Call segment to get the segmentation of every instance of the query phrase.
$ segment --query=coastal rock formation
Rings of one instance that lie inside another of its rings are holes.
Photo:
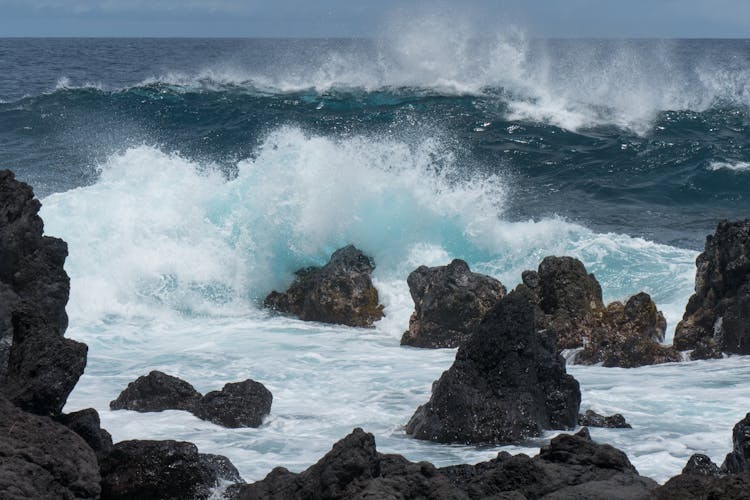
[[[432,267],[421,266],[410,274],[407,280],[411,296],[415,304],[415,310],[409,321],[409,329],[403,334],[401,345],[430,348],[457,347],[468,338],[487,312],[501,299],[506,295],[506,290],[500,281],[488,276],[471,272],[467,263],[462,260],[456,259],[446,266]]]
[[[63,337],[68,322],[65,307],[69,294],[69,279],[63,268],[68,246],[60,239],[43,236],[43,223],[38,214],[40,205],[29,186],[16,180],[11,171],[0,171],[0,390],[15,404],[25,410],[41,415],[55,415],[60,413],[67,397],[85,368],[87,349],[85,345]]]
[[[578,419],[578,425],[588,427],[613,428],[632,428],[632,426],[626,422],[625,418],[619,413],[609,416],[603,416],[591,410],[586,410],[583,414],[579,414]]]
[[[296,279],[285,293],[271,292],[264,301],[265,306],[278,311],[292,314],[306,321],[315,321],[359,327],[370,327],[376,321],[383,317],[383,306],[379,304],[378,293],[371,282],[371,274],[375,267],[373,261],[351,244],[333,253],[328,263],[321,268],[313,267],[297,270]]]
[[[249,379],[242,382],[224,384],[223,390],[209,392],[199,401],[193,413],[200,418],[229,428],[248,427],[259,427],[262,423],[262,419],[270,413],[273,398],[271,392],[261,383]]]
[[[16,499],[23,500],[40,498],[99,499],[100,489],[100,475],[97,459],[94,453],[79,435],[49,418],[30,414],[19,409],[0,394],[0,497],[10,500]]]
[[[209,498],[212,488],[218,485],[219,479],[230,480],[230,477],[238,477],[237,471],[224,456],[218,461],[215,455],[201,455],[194,443],[171,441],[149,441],[131,440],[117,443],[101,465],[101,488],[102,498],[113,499],[156,498],[167,500],[196,499]]]
[[[715,234],[707,236],[704,251],[696,259],[695,293],[689,300],[682,320],[676,327],[674,345],[681,350],[694,350],[691,359],[702,359],[721,356],[720,352],[750,354],[750,219],[733,222],[723,221],[719,223]]]
[[[166,410],[182,410],[193,411],[196,405],[202,396],[194,387],[187,382],[159,371],[153,370],[148,375],[140,377],[128,385],[115,400],[110,402],[110,409],[115,410],[123,409],[144,412],[156,412]]]
[[[57,421],[64,425],[84,439],[84,440],[95,453],[99,462],[112,450],[113,444],[112,438],[109,432],[101,428],[99,413],[93,407],[68,414],[63,414],[57,418]]]
[[[743,472],[750,472],[750,413],[748,413],[743,420],[739,421],[733,428],[733,450],[726,457],[721,469],[728,473],[735,474]]]
[[[454,364],[434,384],[430,401],[418,408],[406,427],[407,432],[416,438],[447,443],[515,443],[540,434],[544,429],[567,429],[576,425],[581,396],[578,383],[572,376],[566,374],[564,360],[557,352],[554,339],[538,329],[539,312],[527,293],[516,290],[500,301],[488,314],[472,336],[459,348]]]
[[[283,468],[275,468],[264,480],[248,485],[231,486],[226,495],[232,499],[287,498],[432,498],[449,499],[494,498],[516,499],[533,498],[601,498],[622,499],[645,498],[657,483],[639,475],[624,453],[610,446],[593,443],[586,430],[574,435],[559,435],[534,458],[523,455],[512,456],[502,451],[496,459],[475,465],[461,465],[438,468],[427,462],[413,463],[400,456],[377,453],[373,435],[356,428],[351,434],[335,444],[332,450],[313,466],[297,475]]]

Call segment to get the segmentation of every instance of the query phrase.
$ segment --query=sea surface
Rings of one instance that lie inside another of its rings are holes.
[[[512,287],[547,254],[579,257],[601,282],[606,301],[622,300],[642,290],[649,292],[668,319],[668,342],[693,289],[696,256],[719,220],[750,216],[750,40],[530,40],[515,28],[480,36],[443,24],[418,24],[381,39],[0,39],[0,167],[13,169],[42,199],[46,234],[62,237],[70,246],[66,269],[71,278],[68,336],[89,344],[88,368],[68,401],[66,411],[94,406],[114,439],[177,439],[194,441],[202,451],[228,455],[248,482],[262,478],[276,465],[303,471],[357,425],[375,434],[379,450],[441,465],[487,460],[502,450],[534,454],[554,433],[518,447],[447,446],[411,440],[402,429],[416,408],[429,398],[431,384],[452,362],[456,350],[424,350],[398,346],[413,307],[405,277],[419,265],[442,265],[457,257]],[[631,369],[568,366],[582,386],[582,410],[624,414],[633,430],[592,430],[593,438],[622,448],[641,473],[662,481],[680,471],[691,453],[706,453],[719,463],[731,448],[731,427],[750,410],[750,358],[738,357]],[[351,242],[376,259],[375,281],[387,316],[370,330],[302,322],[267,312],[259,305],[269,291],[285,289],[299,267],[323,264],[334,250]],[[148,414],[108,410],[108,405],[130,381],[155,369],[179,376],[205,392],[251,377],[274,392],[273,412],[259,429],[225,429],[177,411]]]

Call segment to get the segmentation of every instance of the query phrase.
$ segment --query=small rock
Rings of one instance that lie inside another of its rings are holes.
[[[117,399],[110,402],[110,409],[115,410],[123,409],[144,412],[157,412],[167,410],[183,410],[192,411],[202,396],[192,385],[176,377],[154,370],[146,376],[142,376],[129,384],[126,389],[121,392]]]
[[[626,422],[625,418],[620,414],[618,413],[611,416],[603,416],[591,410],[586,410],[584,414],[579,414],[578,419],[578,425],[588,427],[615,428],[632,428],[632,426]]]
[[[208,393],[199,401],[194,410],[194,414],[201,419],[210,421],[216,424],[231,428],[246,427],[259,427],[262,423],[262,419],[270,413],[273,398],[271,392],[258,382],[249,379],[242,382],[226,384],[221,391],[213,391]]]

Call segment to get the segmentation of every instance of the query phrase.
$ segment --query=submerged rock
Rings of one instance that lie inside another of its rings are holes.
[[[151,441],[131,440],[117,443],[110,454],[104,460],[101,467],[102,485],[102,499],[161,499],[166,500],[205,499],[210,496],[212,488],[218,485],[220,479],[230,480],[229,476],[238,477],[236,470],[225,457],[221,457],[222,466],[217,465],[217,456],[199,454],[196,446],[191,443],[168,440],[164,441]]]
[[[259,427],[262,423],[262,419],[270,413],[273,398],[271,392],[261,383],[249,379],[242,382],[226,384],[221,391],[213,391],[206,394],[198,403],[193,412],[198,417],[226,427],[234,428],[243,427]]]
[[[704,251],[696,259],[695,293],[689,300],[682,321],[676,326],[674,344],[679,350],[692,350],[691,359],[702,359],[720,357],[720,352],[750,354],[750,219],[733,222],[723,221],[719,223],[715,234],[707,236]]]
[[[182,410],[193,411],[196,405],[202,396],[194,387],[187,382],[159,371],[153,370],[146,376],[142,376],[129,384],[116,399],[110,402],[110,409],[115,410],[123,409],[144,412],[157,412],[167,410]]]
[[[580,398],[579,382],[565,372],[565,362],[557,352],[554,340],[538,330],[538,311],[528,295],[516,290],[500,301],[487,315],[476,331],[458,351],[454,364],[434,384],[430,401],[418,408],[405,429],[415,438],[448,443],[517,443],[530,437],[539,436],[543,430],[572,428],[576,425]]]
[[[69,279],[63,267],[67,252],[65,241],[43,235],[43,223],[38,214],[41,205],[28,185],[15,180],[14,175],[8,170],[0,172],[0,391],[21,408],[40,415],[55,415],[60,413],[65,402],[85,367],[87,349],[85,345],[63,337],[68,321],[65,308],[69,295]]]
[[[626,422],[625,418],[620,414],[618,413],[611,416],[603,416],[591,410],[586,410],[584,414],[579,414],[578,419],[578,425],[588,427],[613,428],[632,428],[632,426]]]
[[[304,321],[315,321],[359,327],[368,327],[383,317],[383,306],[379,304],[378,293],[371,281],[371,274],[375,267],[373,261],[351,244],[334,252],[327,264],[321,268],[314,267],[298,270],[294,282],[285,293],[273,292],[267,296],[264,302],[265,306],[278,311],[295,315]]]
[[[100,498],[100,475],[96,455],[79,435],[47,417],[36,416],[20,410],[0,394],[0,497],[9,500],[23,500],[40,498],[91,499]]]
[[[410,319],[409,330],[404,333],[401,341],[402,345],[433,348],[457,347],[468,338],[487,312],[502,298],[506,295],[506,290],[500,281],[488,276],[471,272],[466,262],[456,259],[446,266],[432,267],[421,266],[410,274],[407,280],[412,298],[415,304],[415,310]]]
[[[437,468],[428,462],[413,463],[398,455],[388,455],[377,452],[373,435],[356,428],[351,434],[335,444],[330,452],[304,472],[297,474],[276,467],[264,480],[248,485],[231,486],[226,494],[230,499],[341,498],[414,498],[445,499],[494,498],[514,499],[535,498],[602,498],[621,499],[646,498],[657,483],[639,475],[624,453],[610,446],[595,444],[586,433],[558,436],[534,458],[523,455],[512,456],[502,451],[496,459],[475,465],[462,465]]]

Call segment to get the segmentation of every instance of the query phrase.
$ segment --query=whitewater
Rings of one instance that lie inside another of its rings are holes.
[[[488,460],[502,450],[535,454],[554,432],[520,446],[486,447],[437,444],[409,439],[402,428],[417,407],[429,399],[431,385],[452,363],[456,350],[415,349],[398,345],[414,306],[405,279],[419,265],[442,265],[461,257],[476,271],[497,277],[510,289],[548,254],[578,257],[601,283],[606,303],[646,290],[668,319],[668,344],[692,291],[696,257],[720,218],[745,218],[750,208],[750,97],[747,41],[539,41],[509,29],[500,37],[480,38],[460,22],[446,37],[445,23],[428,19],[416,28],[392,27],[386,40],[139,40],[0,41],[14,57],[12,77],[0,81],[0,162],[33,186],[41,201],[46,234],[63,238],[70,248],[65,267],[71,279],[68,336],[89,345],[87,370],[66,403],[66,412],[93,406],[115,439],[173,439],[193,441],[202,452],[227,455],[247,481],[259,480],[279,464],[297,472],[314,463],[355,426],[374,433],[379,450],[441,465]],[[703,453],[720,463],[731,448],[731,427],[750,410],[750,365],[746,356],[626,369],[568,365],[568,371],[581,383],[582,410],[623,414],[634,429],[590,429],[594,439],[623,449],[640,473],[661,482],[678,473],[692,453]],[[270,313],[261,306],[265,294],[288,287],[297,268],[324,264],[333,251],[352,242],[376,261],[373,280],[387,315],[370,330],[309,323]],[[155,369],[185,379],[203,393],[249,377],[263,383],[275,395],[271,414],[259,429],[226,429],[177,411],[146,413],[110,411],[108,405],[130,381]],[[80,65],[63,55],[76,52]]]

